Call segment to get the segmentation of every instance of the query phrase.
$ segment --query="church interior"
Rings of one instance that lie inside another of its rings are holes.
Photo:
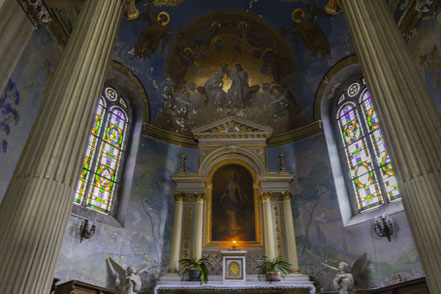
[[[441,173],[441,0],[0,0],[0,236],[0,294],[99,293],[144,294],[227,293],[441,293]]]

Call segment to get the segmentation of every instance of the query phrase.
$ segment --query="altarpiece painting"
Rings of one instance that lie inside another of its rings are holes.
[[[238,164],[229,164],[221,167],[214,173],[212,180],[212,221],[211,226],[213,242],[237,241],[246,242],[256,242],[254,199],[253,178],[248,169]]]

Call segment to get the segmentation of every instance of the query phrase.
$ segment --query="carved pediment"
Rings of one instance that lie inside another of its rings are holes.
[[[194,129],[193,132],[193,136],[197,139],[222,138],[235,138],[239,139],[250,138],[269,138],[272,133],[272,129],[243,120],[236,117],[228,117],[222,120]]]

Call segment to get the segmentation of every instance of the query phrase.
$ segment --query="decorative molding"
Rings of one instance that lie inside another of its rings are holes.
[[[194,194],[196,201],[204,202],[202,201],[204,201],[206,197],[205,198],[205,193],[194,193]]]
[[[175,202],[176,201],[180,201],[182,202],[184,200],[185,194],[180,192],[178,192],[174,193]]]
[[[184,221],[183,226],[182,241],[182,245],[181,258],[189,258],[191,255],[191,242],[192,236],[193,214],[193,205],[185,205],[184,208]]]
[[[286,253],[285,238],[284,233],[285,231],[283,226],[282,209],[280,204],[275,204],[277,205],[273,205],[273,214],[275,231],[276,247],[276,256],[282,256],[286,261]]]
[[[193,137],[175,133],[162,129],[153,125],[149,123],[143,123],[143,129],[142,134],[148,136],[158,139],[165,142],[189,148],[197,148],[198,146],[196,141]]]
[[[322,126],[320,120],[316,120],[316,121],[301,127],[292,130],[287,132],[276,134],[269,138],[267,142],[267,147],[272,148],[270,147],[275,147],[288,144],[297,141],[307,138],[322,132]]]
[[[272,133],[272,129],[243,120],[232,116],[210,124],[194,129],[192,133],[195,138],[199,140],[216,139],[244,139],[269,138]]]
[[[264,201],[269,201],[271,200],[272,192],[261,192],[260,194],[262,203]]]
[[[48,10],[48,9],[45,4],[42,0],[17,0],[27,15],[31,22],[36,28],[39,23],[45,24],[51,21],[52,19]]]
[[[282,193],[281,191],[281,196],[284,202],[285,201],[290,201],[292,199],[293,193],[289,191],[283,191]]]

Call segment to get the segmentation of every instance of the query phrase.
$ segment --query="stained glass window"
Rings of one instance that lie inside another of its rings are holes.
[[[337,102],[336,121],[336,128],[341,140],[342,153],[346,160],[347,179],[356,201],[358,211],[362,212],[379,206],[385,203],[400,199],[400,194],[395,176],[393,170],[390,156],[388,152],[379,124],[379,120],[374,108],[370,94],[366,87],[364,80],[350,84]]]
[[[118,99],[118,94],[113,88],[107,87],[104,91],[103,95],[100,99],[96,110],[92,128],[87,147],[82,170],[75,194],[74,203],[85,206],[105,214],[109,214],[111,210],[113,199],[119,184],[119,178],[121,161],[124,156],[126,142],[129,123],[129,118],[127,114],[127,105],[122,98]]]

